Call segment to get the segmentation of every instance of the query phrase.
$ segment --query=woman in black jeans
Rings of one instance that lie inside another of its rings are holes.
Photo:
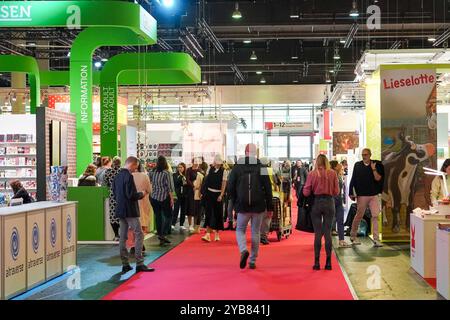
[[[177,168],[177,172],[173,174],[174,185],[177,198],[174,204],[174,207],[172,219],[172,226],[174,227],[176,224],[179,212],[180,212],[180,230],[185,230],[186,228],[184,226],[186,214],[186,195],[187,191],[186,170],[186,166],[184,163],[180,163]]]
[[[333,218],[335,214],[335,206],[333,197],[339,195],[339,190],[338,179],[335,171],[330,169],[330,165],[325,155],[319,155],[316,160],[315,166],[314,170],[309,173],[306,183],[303,189],[304,196],[314,195],[314,203],[311,212],[311,219],[313,224],[315,235],[314,247],[315,257],[314,270],[320,270],[320,254],[323,236],[325,238],[326,260],[325,270],[332,270],[331,264],[332,244],[331,230]]]
[[[172,243],[166,237],[170,228],[172,217],[172,209],[174,205],[173,193],[174,191],[173,180],[172,176],[168,170],[168,166],[166,158],[162,156],[158,157],[156,168],[152,170],[149,174],[152,185],[151,203],[154,211],[155,218],[157,229],[158,237],[160,241],[160,245],[163,245],[167,243]]]

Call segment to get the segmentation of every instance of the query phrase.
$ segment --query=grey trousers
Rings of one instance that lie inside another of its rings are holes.
[[[144,236],[140,222],[140,218],[128,218],[122,219],[121,217],[120,222],[120,239],[119,244],[120,256],[122,261],[122,265],[129,265],[129,256],[128,251],[126,247],[126,242],[128,239],[128,229],[130,228],[134,232],[135,238],[135,251],[136,265],[139,266],[144,264],[144,260],[142,252]]]
[[[270,231],[270,227],[272,219],[271,216],[270,218],[267,212],[263,214],[263,217],[261,225],[261,232],[260,230],[261,235],[261,239],[267,239],[269,231]]]
[[[260,240],[260,233],[261,225],[264,213],[238,213],[237,218],[236,236],[240,252],[247,250],[247,246],[246,231],[249,221],[251,221],[251,244],[250,262],[255,263],[258,255]]]
[[[314,198],[314,204],[311,211],[311,219],[313,224],[315,236],[314,247],[315,259],[319,259],[320,255],[321,248],[322,242],[322,237],[326,238],[325,239],[325,248],[327,257],[331,257],[332,247],[332,239],[331,235],[333,219],[335,215],[335,204],[333,198],[329,196],[329,198]]]

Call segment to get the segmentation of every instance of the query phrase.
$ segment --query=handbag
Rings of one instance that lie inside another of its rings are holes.
[[[306,232],[310,233],[314,233],[314,229],[311,216],[311,213],[314,202],[314,196],[312,193],[311,195],[307,197],[303,196],[298,200],[298,216],[296,228],[297,230]]]

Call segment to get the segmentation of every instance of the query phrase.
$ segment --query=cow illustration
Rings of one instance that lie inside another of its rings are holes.
[[[413,201],[416,189],[417,175],[417,168],[420,163],[426,161],[435,154],[435,146],[429,143],[421,145],[417,144],[410,140],[410,136],[405,136],[405,127],[399,133],[398,137],[402,144],[400,151],[385,153],[384,158],[382,162],[385,168],[385,176],[382,197],[382,205],[384,213],[387,207],[391,207],[393,216],[392,232],[396,233],[400,233],[400,209],[402,204],[407,206],[407,213],[412,212],[414,203]],[[407,216],[405,223],[406,228],[409,228],[409,213]],[[388,224],[385,213],[383,217],[384,224]]]

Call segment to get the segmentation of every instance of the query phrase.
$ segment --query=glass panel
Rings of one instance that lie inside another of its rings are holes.
[[[246,110],[234,110],[231,112],[239,118],[238,122],[239,120],[239,122],[237,130],[240,131],[251,131],[252,125],[251,113],[251,109],[249,108]],[[244,119],[244,121],[246,128],[242,125],[241,120],[242,119]]]
[[[287,107],[286,107],[282,109],[271,109],[265,108],[265,122],[286,122],[287,118]]]
[[[253,107],[253,130],[257,131],[262,130],[264,130],[263,110],[262,106],[256,106],[258,107]]]
[[[288,137],[286,136],[268,136],[267,151],[267,156],[271,158],[287,158],[287,151]]]
[[[290,139],[290,158],[297,160],[297,159],[301,159],[310,160],[311,158],[311,137],[309,136],[291,136]]]
[[[311,110],[309,109],[293,109],[293,107],[290,107],[289,114],[289,122],[310,122],[311,120]]]

